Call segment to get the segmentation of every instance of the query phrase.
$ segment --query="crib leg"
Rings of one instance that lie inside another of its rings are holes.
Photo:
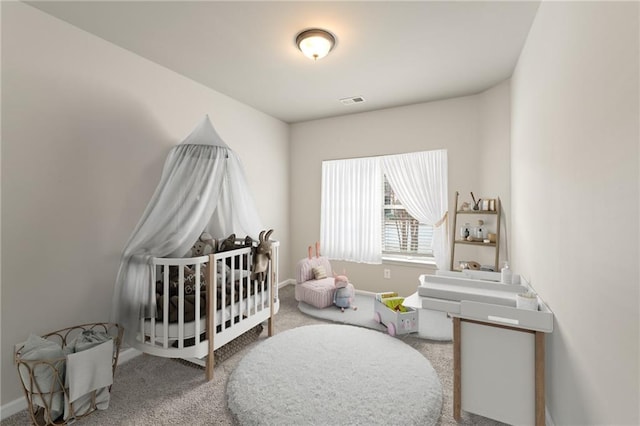
[[[208,334],[208,353],[207,358],[205,364],[205,368],[206,380],[209,381],[213,380],[215,363],[214,358],[214,339],[215,331],[206,333]],[[215,330],[214,325],[211,325],[209,330]]]
[[[207,357],[205,363],[205,373],[207,381],[211,381],[214,376],[214,367],[215,365],[214,354],[213,333],[208,333],[208,352]]]
[[[210,382],[213,378],[214,374],[214,357],[213,353],[212,353],[207,356],[205,368],[206,372],[206,380]]]

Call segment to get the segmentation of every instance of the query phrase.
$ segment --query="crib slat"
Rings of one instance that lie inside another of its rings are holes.
[[[168,348],[169,324],[169,266],[165,265],[163,268],[163,328],[162,345],[164,349]]]
[[[264,281],[257,280],[258,292],[258,299],[259,309],[261,312],[264,308],[265,303],[264,302],[265,292]],[[265,270],[264,274],[266,274],[268,270]]]
[[[244,279],[243,275],[244,267],[244,262],[245,256],[241,255],[239,258],[239,272],[237,280],[239,289],[239,296],[238,309],[239,323],[243,321],[244,317],[243,312],[243,289]]]
[[[257,313],[258,305],[258,296],[259,298],[258,288],[257,279],[253,279],[252,282],[253,287],[254,291],[254,307],[253,312],[254,314]]]
[[[200,326],[200,289],[201,281],[200,283],[201,264],[197,262],[194,266],[195,270],[195,318],[194,316],[195,323],[195,345],[198,345],[200,342],[200,333],[201,335]]]
[[[220,311],[221,315],[221,319],[220,323],[221,327],[221,331],[224,331],[226,323],[226,317],[225,315],[226,311],[225,306],[226,308],[226,268],[223,267],[219,273],[221,274],[221,281],[220,285],[221,291],[221,306]],[[223,263],[224,265],[224,260]]]
[[[238,255],[234,255],[231,259],[231,276],[229,281],[231,290],[230,299],[230,310],[231,328],[233,325],[233,321],[235,321],[235,278],[236,274],[235,265],[235,261]]]
[[[184,269],[181,265],[178,270],[178,282],[179,286],[178,291],[178,348],[180,349],[184,348]]]
[[[155,263],[152,263],[151,268],[151,280],[149,288],[149,301],[152,305],[156,303],[155,299],[156,267]],[[150,317],[150,325],[151,327],[150,336],[149,336],[151,344],[155,344],[155,331],[156,313],[157,305],[155,310],[153,306],[151,306]],[[144,329],[144,318],[142,322],[142,326]],[[144,330],[142,330],[142,336],[144,336]]]
[[[212,253],[209,257],[209,266],[207,269],[207,327],[208,353],[205,366],[205,371],[207,380],[213,380],[214,360],[214,347],[215,325],[215,309],[217,300],[216,289],[217,264]]]
[[[268,335],[269,337],[273,336],[274,332],[274,324],[275,306],[274,306],[278,296],[278,270],[279,258],[278,245],[273,243],[272,248],[272,252],[271,261],[269,267],[269,274],[271,282],[269,295],[270,316],[268,322]]]

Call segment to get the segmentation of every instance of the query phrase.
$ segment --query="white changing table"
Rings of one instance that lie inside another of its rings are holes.
[[[529,289],[527,285],[509,285],[484,280],[472,279],[465,275],[448,272],[442,275],[421,275],[417,296],[421,300],[423,309],[444,312],[453,319],[454,392],[453,417],[459,421],[463,410],[508,423],[522,425],[545,425],[545,388],[544,379],[545,357],[545,334],[553,331],[553,314],[545,303],[538,298],[539,311],[516,309],[516,295]]]

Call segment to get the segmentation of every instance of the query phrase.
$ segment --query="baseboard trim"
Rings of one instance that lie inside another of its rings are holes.
[[[23,396],[0,406],[0,420],[4,420],[9,417],[13,416],[21,411],[26,410],[28,406],[27,402],[24,396]],[[121,365],[142,354],[142,352],[133,348],[128,348],[120,351],[118,358],[118,365]]]
[[[295,279],[291,279],[291,278],[280,282],[278,285],[278,287],[279,289],[284,287],[288,285],[295,285],[296,283]]]
[[[0,420],[4,420],[9,417],[26,409],[27,407],[27,403],[25,397],[23,396],[8,403],[1,406],[0,409]]]
[[[122,350],[121,350],[119,355],[118,358],[118,365],[121,365],[142,354],[142,352],[134,348],[127,348]]]
[[[368,296],[372,296],[373,297],[378,293],[369,291],[356,289],[355,292],[356,294],[360,294]]]
[[[555,423],[554,423],[549,411],[548,406],[545,406],[545,422],[546,426],[555,426]]]

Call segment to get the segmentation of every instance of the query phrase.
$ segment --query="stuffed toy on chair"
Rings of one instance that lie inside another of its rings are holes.
[[[352,305],[354,298],[354,294],[353,285],[349,286],[348,278],[344,275],[334,275],[336,289],[333,302],[336,306],[340,308],[343,313],[346,307],[347,309],[351,307],[355,310],[357,310],[357,307]]]

